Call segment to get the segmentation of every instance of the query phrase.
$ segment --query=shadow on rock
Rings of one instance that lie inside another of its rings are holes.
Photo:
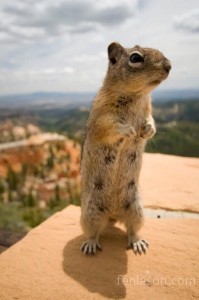
[[[96,256],[86,256],[80,251],[80,247],[86,236],[81,235],[70,241],[66,245],[63,252],[63,268],[65,273],[86,288],[91,293],[97,293],[107,298],[120,299],[125,298],[126,294],[126,289],[121,279],[119,280],[119,275],[123,275],[127,273],[127,259],[126,248],[127,240],[124,232],[117,228],[113,227],[109,227],[100,238],[100,242],[104,251],[98,252]]]

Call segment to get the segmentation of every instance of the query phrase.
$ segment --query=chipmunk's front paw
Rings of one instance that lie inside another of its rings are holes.
[[[133,236],[130,236],[128,240],[128,245],[127,249],[132,249],[135,254],[139,253],[139,255],[146,254],[147,249],[149,246],[148,242],[142,239],[137,239]]]
[[[141,137],[146,139],[151,138],[155,135],[156,131],[155,127],[150,124],[145,124],[142,129],[140,134],[140,138]]]
[[[96,239],[90,239],[86,241],[82,244],[81,249],[81,251],[83,251],[85,255],[95,255],[97,250],[102,250],[101,246],[98,240]]]
[[[129,124],[121,124],[119,128],[120,133],[123,135],[124,135],[129,138],[133,137],[137,137],[135,136],[137,135],[135,130],[134,127]]]

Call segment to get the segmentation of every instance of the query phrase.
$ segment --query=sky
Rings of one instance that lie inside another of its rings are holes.
[[[199,88],[199,0],[25,0],[1,0],[0,5],[0,95],[27,93],[41,91],[82,92],[97,91],[100,87],[106,72],[108,62],[107,55],[107,47],[113,41],[117,41],[125,47],[132,47],[137,44],[141,46],[159,49],[165,56],[171,60],[173,68],[168,79],[162,85],[161,89],[174,89]]]

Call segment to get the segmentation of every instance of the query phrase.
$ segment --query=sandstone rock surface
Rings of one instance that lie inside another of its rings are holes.
[[[156,219],[152,220],[147,219],[141,233],[150,243],[150,247],[146,256],[135,256],[131,250],[126,250],[127,239],[121,225],[116,224],[116,228],[108,228],[100,239],[104,250],[95,257],[85,257],[79,250],[81,243],[85,239],[79,225],[80,207],[70,206],[61,212],[56,214],[29,233],[26,237],[6,251],[0,257],[0,300],[18,299],[23,300],[32,300],[103,299],[181,299],[196,299],[199,295],[198,283],[199,277],[198,267],[199,231],[199,220],[185,219]]]

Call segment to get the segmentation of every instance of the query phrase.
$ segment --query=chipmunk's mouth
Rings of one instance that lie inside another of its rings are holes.
[[[157,79],[150,82],[149,81],[149,85],[158,85],[164,80],[168,77],[169,72],[164,72],[161,77],[161,79]]]
[[[161,80],[155,80],[148,83],[151,85],[157,85],[161,83]]]

